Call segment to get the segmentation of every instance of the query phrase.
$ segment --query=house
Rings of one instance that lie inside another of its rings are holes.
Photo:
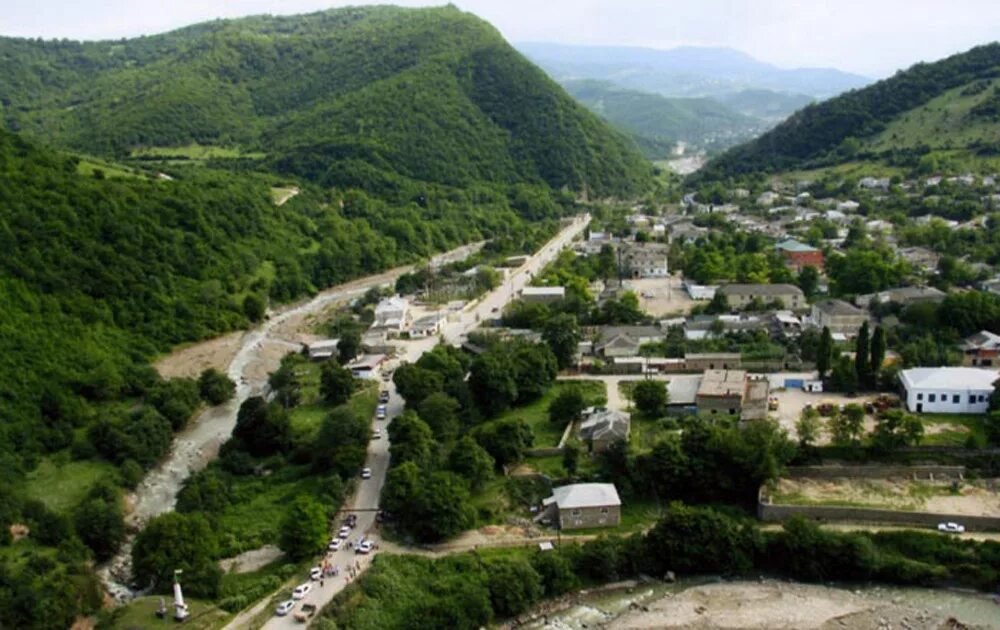
[[[421,317],[414,321],[411,327],[410,334],[411,337],[425,337],[432,336],[440,332],[442,322],[445,320],[445,316],[440,314],[435,313]]]
[[[839,202],[836,207],[837,210],[843,213],[849,213],[856,212],[860,208],[860,204],[858,202],[851,200]]]
[[[407,329],[409,322],[409,304],[407,300],[399,295],[381,299],[375,308],[375,317],[371,328],[383,329],[390,335],[395,336]]]
[[[928,273],[936,271],[940,256],[932,250],[922,247],[907,247],[898,249],[898,254],[904,259],[918,269]]]
[[[745,370],[705,370],[695,397],[698,413],[726,413],[739,416],[741,420],[753,420],[766,418],[770,386],[766,377],[750,378]]]
[[[991,367],[1000,366],[1000,335],[983,330],[965,339],[960,346],[963,353],[963,366],[976,367]]]
[[[780,199],[780,195],[774,192],[770,191],[766,191],[758,196],[756,200],[757,205],[764,206],[771,206],[775,203]]]
[[[547,304],[559,301],[565,298],[565,288],[560,286],[542,286],[540,287],[530,286],[522,288],[521,297],[526,303],[543,303]]]
[[[667,258],[668,250],[667,246],[657,243],[633,243],[626,247],[623,256],[623,261],[632,278],[664,278],[669,275]]]
[[[982,414],[988,412],[989,396],[994,391],[993,383],[1000,378],[998,370],[973,367],[937,367],[935,368],[912,368],[900,372],[900,381],[904,390],[907,409],[914,412],[939,413]]]
[[[603,408],[594,408],[586,412],[578,430],[578,438],[588,445],[590,452],[598,453],[606,450],[615,442],[623,440],[627,442],[630,435],[630,415],[624,412]]]
[[[805,267],[810,266],[815,267],[818,271],[822,271],[824,267],[824,262],[823,251],[793,239],[788,239],[777,244],[776,248],[784,257],[786,266],[798,273]]]
[[[783,308],[797,310],[806,307],[806,299],[803,292],[799,287],[789,284],[729,284],[721,286],[718,290],[725,295],[730,306],[737,309],[743,309],[756,301],[766,305],[780,301]]]
[[[858,187],[869,190],[875,190],[884,192],[888,191],[890,184],[890,178],[885,178],[863,177],[858,182]]]
[[[653,326],[608,326],[600,329],[600,338],[593,346],[595,354],[606,357],[630,357],[637,356],[639,347],[644,344],[657,342],[663,340],[665,336],[663,331]]]
[[[379,369],[383,363],[388,358],[383,354],[366,354],[344,366],[350,370],[355,378],[368,379],[372,379],[377,378]]]
[[[702,372],[708,370],[729,370],[741,367],[741,357],[740,353],[734,353],[718,352],[716,353],[685,353],[685,368],[690,371]]]
[[[339,339],[331,339],[329,340],[323,340],[314,342],[307,345],[307,350],[308,358],[313,361],[325,361],[338,355],[338,349]]]
[[[773,313],[772,328],[772,332],[780,336],[796,336],[800,334],[802,330],[802,321],[790,311],[784,310],[780,310]]]
[[[847,335],[854,335],[865,321],[869,318],[866,312],[842,300],[836,299],[826,299],[813,305],[811,315],[812,322],[819,328],[828,327],[832,333],[839,333]]]
[[[718,286],[716,285],[700,285],[691,283],[685,281],[683,286],[692,300],[705,300],[709,301],[713,299]]]
[[[921,302],[941,302],[947,297],[945,293],[933,287],[922,287],[910,286],[908,287],[900,287],[873,294],[866,294],[857,296],[855,302],[859,307],[868,308],[875,305],[893,302],[905,305]]]
[[[509,257],[505,259],[503,266],[507,267],[511,267],[515,268],[520,267],[527,263],[531,256],[525,255],[515,255]]]
[[[544,514],[553,520],[560,529],[569,529],[603,527],[612,527],[620,524],[620,514],[621,502],[614,484],[605,483],[583,483],[554,488],[552,496],[543,500]]]

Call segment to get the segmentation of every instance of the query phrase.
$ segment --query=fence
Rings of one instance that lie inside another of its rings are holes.
[[[901,466],[867,465],[852,466],[848,465],[824,465],[822,466],[805,466],[789,467],[784,474],[785,477],[795,479],[811,478],[822,479],[847,478],[868,479],[907,478],[914,479],[920,478],[931,479],[962,479],[965,475],[965,466],[929,465]]]

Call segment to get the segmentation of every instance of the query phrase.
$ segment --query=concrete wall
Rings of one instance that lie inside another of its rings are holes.
[[[822,466],[804,466],[788,467],[783,476],[794,479],[810,478],[817,479],[832,479],[836,478],[859,479],[917,478],[922,479],[962,479],[965,474],[965,466],[928,465],[904,466],[862,465],[857,466],[849,465],[826,465]]]
[[[766,503],[762,500],[758,505],[758,518],[766,522],[782,522],[796,516],[825,521],[838,521],[878,523],[923,526],[934,529],[940,522],[955,522],[963,525],[970,531],[993,531],[1000,530],[1000,517],[975,516],[921,512],[913,512],[849,507],[777,505]]]

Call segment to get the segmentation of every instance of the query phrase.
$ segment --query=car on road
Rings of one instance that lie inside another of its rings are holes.
[[[312,590],[312,584],[308,582],[300,585],[295,588],[292,593],[292,600],[298,600],[303,598]]]
[[[374,439],[380,439],[381,437],[381,431],[378,429],[376,429],[372,431],[371,438]]]
[[[323,576],[323,569],[318,566],[311,568],[310,573],[310,579],[314,581],[320,580]]]
[[[328,546],[328,550],[333,551],[338,551],[342,544],[342,540],[339,538],[335,538],[331,540]]]
[[[945,533],[952,533],[956,534],[963,533],[967,530],[963,525],[953,522],[943,522],[938,524],[938,531]]]
[[[362,469],[361,474],[361,478],[364,479],[370,479],[372,475],[371,469],[366,467]]]
[[[275,613],[278,616],[285,616],[293,609],[295,605],[295,601],[290,599],[282,602],[277,606]]]
[[[383,404],[388,403],[390,399],[390,392],[387,390],[382,390],[379,397],[379,402]]]
[[[345,525],[340,528],[338,533],[338,537],[342,539],[347,539],[350,534],[350,526]]]
[[[371,552],[374,546],[373,541],[369,540],[365,540],[356,546],[355,550],[357,554],[367,554]]]

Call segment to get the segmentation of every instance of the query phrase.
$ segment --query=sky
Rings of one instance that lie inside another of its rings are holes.
[[[510,42],[553,42],[570,44],[621,45],[667,48],[683,45],[725,46],[744,51],[759,59],[783,67],[831,67],[879,78],[920,61],[932,61],[1000,37],[1000,3],[996,0],[712,0],[452,0],[454,4],[493,23]],[[0,35],[30,37],[82,39],[113,39],[153,34],[210,19],[267,13],[292,14],[366,3],[362,0],[344,2],[337,0],[2,0]],[[397,0],[391,4],[422,7],[434,3],[424,0]]]

